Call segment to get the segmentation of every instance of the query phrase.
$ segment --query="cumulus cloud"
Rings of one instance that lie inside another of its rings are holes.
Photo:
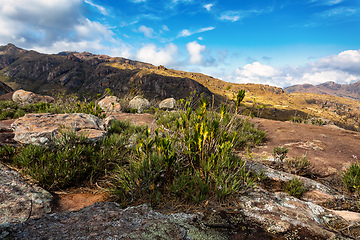
[[[324,57],[315,62],[306,64],[305,66],[292,66],[280,68],[274,68],[268,65],[264,65],[258,62],[253,62],[252,64],[248,64],[243,67],[236,69],[232,75],[228,77],[229,81],[241,83],[264,83],[277,86],[284,87],[297,84],[304,84],[306,83],[315,85],[330,81],[331,81],[341,84],[349,84],[360,80],[360,50],[348,50],[335,55]]]
[[[83,9],[86,3],[97,8],[105,13],[104,9],[88,0],[84,4],[84,0],[20,0],[14,1],[0,0],[0,44],[13,43],[21,47],[28,48],[49,53],[56,53],[56,51],[71,50],[79,51],[84,50],[97,52],[106,48],[104,43],[111,43],[122,47],[122,44],[120,40],[115,39],[114,34],[108,27],[98,22],[89,20],[84,16]]]
[[[216,28],[214,27],[204,27],[206,28],[202,28],[194,31],[191,31],[187,29],[182,30],[179,34],[178,37],[185,37],[190,36],[195,34],[204,32],[213,30]]]
[[[139,27],[138,31],[144,33],[145,36],[149,38],[152,38],[154,33],[154,30],[152,28],[144,26],[145,25],[143,25]]]
[[[190,57],[190,63],[195,64],[201,64],[203,63],[202,58],[202,52],[204,52],[206,47],[203,45],[198,44],[197,41],[192,41],[194,42],[190,42],[186,45],[188,53],[189,53]]]
[[[155,45],[153,44],[149,44],[144,46],[140,49],[138,51],[136,55],[136,58],[141,61],[145,62],[149,62],[155,65],[172,65],[176,63],[177,56],[178,54],[178,49],[176,45],[172,43],[169,44],[164,47],[166,48],[159,48]]]

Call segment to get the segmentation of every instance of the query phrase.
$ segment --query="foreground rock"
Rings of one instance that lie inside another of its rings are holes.
[[[112,121],[102,120],[92,115],[83,113],[65,114],[54,114],[44,113],[42,114],[26,114],[25,116],[18,119],[11,125],[15,135],[14,140],[21,143],[26,144],[34,143],[37,144],[44,144],[52,140],[59,132],[63,128],[73,130],[78,133],[83,134],[88,137],[90,141],[96,141],[105,137],[107,127],[105,123],[110,124]]]
[[[122,209],[117,203],[96,203],[77,212],[65,212],[47,215],[39,219],[33,219],[21,224],[13,224],[0,228],[0,235],[6,239],[75,239],[79,238],[86,239],[255,239],[277,239],[281,240],[290,239],[353,239],[343,234],[354,235],[359,230],[357,226],[352,226],[339,215],[320,206],[291,197],[285,193],[272,193],[258,188],[235,198],[236,205],[229,209],[216,210],[211,208],[204,214],[186,214],[182,213],[166,215],[153,210],[146,205]]]
[[[37,220],[31,220],[21,224],[13,225],[7,228],[2,228],[2,237],[9,239],[94,239],[214,239],[228,239],[229,233],[215,229],[211,229],[204,226],[197,222],[197,216],[192,214],[177,214],[165,215],[152,210],[146,205],[122,209],[117,203],[97,203],[77,212],[66,212],[49,215]]]
[[[168,110],[172,110],[174,109],[176,104],[176,100],[173,98],[168,98],[160,102],[159,107],[161,109]]]
[[[24,181],[24,180],[17,171],[12,170],[0,163],[0,227],[7,223],[16,223],[23,222],[29,218],[39,218],[51,211],[51,202],[53,197],[50,193],[35,185],[31,185]]]
[[[45,96],[39,95],[29,91],[22,90],[18,90],[14,92],[12,96],[12,100],[17,103],[26,105],[26,104],[42,102],[46,102],[50,103],[55,101],[54,98],[53,98],[49,96]]]
[[[145,110],[150,108],[150,102],[146,99],[139,96],[135,96],[129,103],[129,107],[132,109],[137,109],[138,114],[139,113],[141,113]]]
[[[120,103],[119,104],[119,99],[115,96],[108,96],[103,99],[99,101],[98,105],[100,106],[103,111],[108,112],[121,112],[122,109]]]

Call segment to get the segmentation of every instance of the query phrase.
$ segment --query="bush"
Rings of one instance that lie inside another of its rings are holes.
[[[114,121],[111,126],[108,137],[102,141],[97,143],[89,142],[87,138],[72,131],[62,130],[60,135],[55,139],[55,143],[50,146],[27,145],[18,150],[9,146],[0,146],[0,156],[2,160],[10,163],[22,169],[24,173],[32,177],[41,186],[47,190],[55,190],[78,185],[90,182],[91,183],[105,176],[107,172],[112,171],[116,165],[123,165],[124,159],[130,157],[130,150],[125,147],[129,142],[129,138],[136,133],[140,135],[141,128],[132,126],[128,123],[119,121]]]
[[[273,148],[273,154],[274,158],[279,159],[281,161],[282,161],[286,158],[288,151],[289,151],[287,147],[283,146],[277,146]]]
[[[342,180],[346,187],[352,192],[358,191],[358,190],[360,187],[360,166],[358,162],[354,163],[350,163],[352,164],[346,169],[342,175]]]
[[[288,181],[285,186],[285,191],[290,195],[297,198],[300,198],[306,190],[306,189],[303,182],[301,182],[299,178],[293,178],[293,179]]]
[[[130,159],[125,166],[119,166],[114,177],[114,192],[121,200],[135,200],[141,198],[148,198],[153,204],[157,204],[160,200],[171,198],[184,199],[198,203],[211,196],[215,196],[220,199],[238,192],[243,188],[252,187],[258,177],[246,171],[244,161],[231,151],[254,145],[264,140],[265,133],[258,130],[251,124],[237,115],[227,113],[224,109],[219,113],[207,111],[207,102],[201,99],[199,108],[193,110],[188,102],[184,105],[185,110],[172,113],[168,112],[158,115],[158,123],[163,126],[151,134],[149,129],[145,131],[145,137],[141,139],[136,148],[134,158]]]
[[[304,119],[302,117],[298,116],[293,116],[290,120],[290,122],[299,123],[303,123],[304,121]]]
[[[309,160],[307,158],[307,153],[305,153],[301,158],[296,156],[294,159],[288,159],[286,162],[290,167],[295,168],[295,173],[300,175],[304,173],[310,166],[311,164]]]

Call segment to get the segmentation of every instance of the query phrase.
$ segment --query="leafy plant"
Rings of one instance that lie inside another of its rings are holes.
[[[275,158],[281,160],[279,161],[283,161],[286,157],[289,150],[287,147],[283,146],[277,146],[273,148],[273,155]]]
[[[245,165],[241,158],[233,154],[233,149],[238,149],[261,142],[265,138],[265,133],[258,130],[238,115],[230,114],[223,107],[220,114],[207,110],[207,101],[201,98],[198,109],[192,109],[189,102],[185,102],[184,109],[174,113],[164,112],[157,114],[160,127],[151,134],[150,130],[145,130],[145,135],[137,145],[134,157],[123,166],[118,167],[114,176],[114,193],[118,194],[119,198],[135,200],[142,197],[148,197],[153,204],[157,204],[162,199],[173,198],[186,199],[190,201],[200,202],[212,195],[222,198],[238,192],[242,188],[252,187],[258,178],[245,170]]]
[[[343,172],[342,176],[342,180],[346,187],[352,192],[358,191],[358,190],[360,187],[360,166],[358,162],[354,163],[350,163],[352,164]]]
[[[297,198],[300,198],[306,190],[306,189],[303,182],[301,182],[299,178],[293,178],[293,179],[286,182],[285,187],[285,191],[290,195]]]
[[[304,119],[302,117],[298,116],[293,116],[290,120],[290,122],[299,123],[303,123],[304,121]]]
[[[307,158],[307,153],[305,153],[301,158],[296,156],[295,157],[294,159],[288,159],[286,162],[290,167],[295,168],[295,173],[297,174],[301,174],[305,172],[310,166],[311,164],[309,160]]]

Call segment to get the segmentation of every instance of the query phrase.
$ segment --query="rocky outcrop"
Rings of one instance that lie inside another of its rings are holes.
[[[119,99],[115,96],[108,96],[98,102],[98,104],[104,112],[121,112],[122,109],[120,103],[119,104]]]
[[[53,197],[50,193],[35,185],[31,185],[24,181],[24,180],[17,171],[12,170],[0,163],[0,227],[7,223],[16,223],[23,222],[28,219],[41,217],[51,211],[51,202]]]
[[[28,114],[16,120],[11,126],[15,134],[14,140],[24,144],[28,144],[32,143],[39,144],[44,144],[51,141],[59,132],[63,128],[73,130],[79,134],[83,134],[88,137],[90,141],[96,141],[105,137],[107,125],[104,123],[110,124],[112,121],[102,120],[92,115],[83,113],[65,114],[55,114],[44,113],[40,114]]]
[[[132,109],[136,109],[138,113],[142,113],[145,110],[150,108],[150,102],[146,99],[139,96],[135,96],[129,103],[129,107]]]
[[[18,90],[14,92],[12,96],[12,100],[17,103],[26,105],[26,104],[42,102],[47,102],[49,103],[54,102],[54,98],[53,98],[49,96],[42,96],[29,91],[22,90]]]
[[[172,110],[174,109],[176,104],[176,100],[173,98],[168,98],[160,102],[159,107],[161,109],[168,110]]]
[[[197,221],[198,215],[190,214],[177,214],[165,215],[155,211],[146,205],[122,209],[117,203],[97,203],[77,212],[66,212],[49,215],[40,219],[27,221],[26,223],[14,225],[2,229],[2,236],[6,236],[9,239],[81,239],[178,239],[210,239],[217,240],[229,238],[229,233],[216,229],[212,229],[198,223]]]
[[[39,219],[32,219],[24,223],[0,227],[0,236],[10,239],[65,239],[73,238],[92,239],[229,239],[330,239],[350,239],[341,234],[342,229],[346,229],[347,234],[357,229],[335,213],[317,205],[299,200],[284,193],[271,193],[258,188],[235,198],[238,206],[227,210],[211,210],[202,214],[189,214],[179,213],[166,215],[156,211],[145,205],[123,209],[117,203],[96,203],[77,212],[63,212],[45,216]],[[345,227],[349,226],[349,232]]]

